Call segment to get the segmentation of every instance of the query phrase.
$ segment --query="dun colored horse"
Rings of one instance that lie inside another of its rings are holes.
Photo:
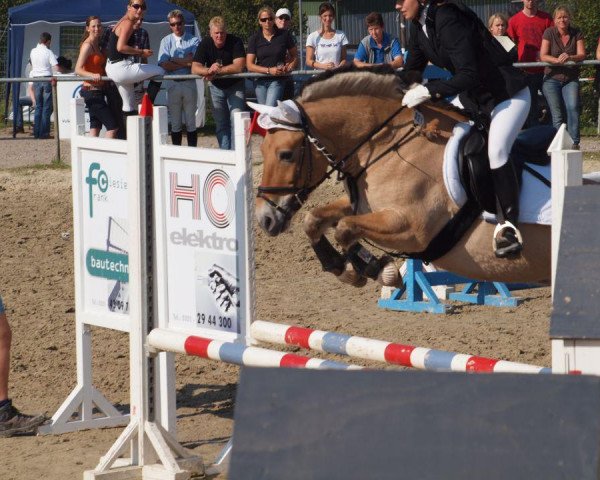
[[[269,235],[275,236],[286,230],[294,213],[299,210],[308,195],[333,173],[345,181],[348,195],[307,212],[303,227],[325,269],[339,276],[340,280],[359,286],[365,285],[367,275],[387,285],[399,285],[397,269],[388,255],[374,263],[379,266],[373,270],[374,260],[358,242],[364,239],[386,251],[407,254],[422,253],[460,209],[449,196],[444,185],[442,167],[444,149],[456,123],[466,119],[459,112],[434,103],[427,103],[418,107],[425,120],[419,127],[414,123],[414,111],[400,106],[404,88],[396,75],[363,70],[326,75],[306,85],[296,100],[298,120],[279,128],[270,128],[261,147],[264,162],[256,209],[257,221]],[[492,245],[494,224],[486,223],[478,214],[469,228],[447,253],[431,261],[435,266],[472,279],[508,282],[550,282],[550,225],[520,224],[524,247],[520,256],[510,259],[496,259]],[[325,235],[330,230],[345,255],[341,256],[331,245]]]

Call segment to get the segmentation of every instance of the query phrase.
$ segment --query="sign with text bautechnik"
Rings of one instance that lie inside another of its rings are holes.
[[[100,313],[110,312],[124,314],[129,312],[128,273],[128,233],[127,167],[126,156],[121,154],[93,151],[83,151],[81,165],[82,185],[82,253],[84,257],[84,291],[83,296],[84,308],[88,311]]]
[[[230,167],[219,168],[213,164],[182,162],[168,160],[163,163],[163,189],[165,201],[165,237],[167,265],[169,326],[189,331],[205,329],[239,333],[240,287],[238,257],[240,245],[236,237],[236,225],[235,170]]]

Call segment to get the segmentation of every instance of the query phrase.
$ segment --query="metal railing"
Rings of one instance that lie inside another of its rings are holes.
[[[57,94],[56,87],[57,82],[75,82],[90,81],[95,80],[91,77],[83,77],[75,75],[57,75],[48,77],[28,77],[0,78],[0,84],[9,83],[36,82],[44,82],[53,81],[54,114],[58,116]],[[185,75],[165,75],[152,77],[152,80],[162,81],[175,80],[192,80],[203,79],[203,77],[195,74],[189,74]],[[280,77],[301,77],[314,76],[323,72],[322,70],[296,70]],[[252,78],[269,77],[273,78],[273,76],[259,73],[247,72],[243,73],[224,75],[219,78]],[[516,67],[520,68],[543,67],[548,66],[552,67],[557,65],[545,62],[520,62],[512,64]],[[567,62],[561,66],[573,67],[582,66],[593,66],[600,65],[600,60],[585,60],[581,62]],[[55,136],[57,148],[57,158],[60,158],[60,140],[58,132],[58,128],[55,128]],[[597,125],[597,133],[600,134],[600,98],[598,102]],[[105,81],[113,81],[109,76],[104,76],[100,78]]]

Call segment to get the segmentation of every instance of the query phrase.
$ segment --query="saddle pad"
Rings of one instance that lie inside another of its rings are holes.
[[[519,223],[525,223],[551,225],[552,218],[551,211],[551,189],[545,185],[524,169],[522,177],[522,183],[520,195],[520,206]],[[470,130],[471,124],[460,122],[454,128],[453,133],[446,146],[444,154],[443,175],[445,186],[449,195],[455,204],[460,208],[467,200],[467,194],[461,182],[458,166],[458,152],[460,141]],[[550,180],[551,165],[542,166],[527,164],[533,169]],[[488,222],[496,222],[496,215],[485,211],[481,217]]]

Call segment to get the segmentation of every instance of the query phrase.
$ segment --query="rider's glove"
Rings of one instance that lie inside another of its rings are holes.
[[[415,107],[431,98],[431,94],[429,92],[427,88],[422,85],[417,85],[406,92],[402,100],[402,105],[411,108]]]

